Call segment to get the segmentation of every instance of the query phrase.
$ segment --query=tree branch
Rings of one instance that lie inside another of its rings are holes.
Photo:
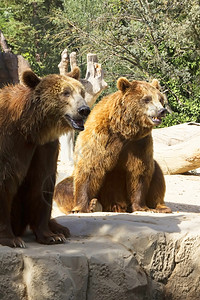
[[[2,31],[0,29],[0,44],[2,48],[2,50],[6,53],[11,52],[11,50],[8,46],[7,42],[4,36]]]

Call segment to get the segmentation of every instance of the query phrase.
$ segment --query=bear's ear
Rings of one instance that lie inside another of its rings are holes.
[[[150,84],[157,89],[160,90],[161,86],[160,88],[160,84],[158,80],[157,79],[153,79],[151,83]]]
[[[66,74],[66,75],[75,79],[78,80],[80,79],[80,71],[79,67],[75,66],[77,67],[73,67],[75,68],[70,72]]]
[[[28,87],[32,89],[33,89],[38,85],[41,80],[36,74],[31,71],[33,70],[26,70],[22,75],[22,82]]]
[[[121,90],[124,94],[125,92],[131,85],[131,83],[124,77],[122,77],[118,79],[117,83],[117,87],[120,91]]]

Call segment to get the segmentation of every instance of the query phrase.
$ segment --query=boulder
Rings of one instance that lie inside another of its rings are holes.
[[[24,238],[27,249],[16,249],[0,246],[0,299],[31,300],[85,300],[114,300],[118,299],[127,300],[168,300],[199,299],[200,289],[199,273],[200,263],[199,257],[200,253],[200,208],[198,204],[199,197],[200,177],[192,175],[166,176],[167,186],[166,202],[174,211],[170,214],[160,214],[143,212],[127,213],[112,213],[74,214],[66,216],[60,212],[54,203],[53,215],[59,223],[68,227],[71,232],[71,237],[65,244],[49,246],[37,244],[29,231]],[[187,192],[188,186],[192,187]]]

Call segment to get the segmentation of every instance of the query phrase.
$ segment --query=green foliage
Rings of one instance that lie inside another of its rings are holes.
[[[9,42],[14,53],[19,53],[29,60],[33,68],[39,75],[43,75],[54,72],[59,72],[57,67],[62,50],[67,47],[69,51],[77,51],[79,65],[84,75],[86,64],[86,54],[90,52],[97,53],[99,60],[103,65],[106,80],[110,87],[105,93],[113,92],[116,88],[116,81],[118,77],[123,76],[133,79],[151,80],[153,78],[159,79],[168,98],[169,105],[173,112],[166,117],[163,126],[173,125],[179,123],[193,121],[200,122],[200,71],[199,67],[200,57],[200,4],[198,0],[172,0],[168,1],[163,0],[57,0],[2,0],[0,12],[0,27]]]
[[[47,20],[48,14],[52,14],[55,7],[63,5],[61,1],[53,0],[38,0],[34,1],[20,0],[1,0],[0,19],[0,28],[3,32],[13,52],[14,53],[23,55],[30,63],[32,68],[40,75],[44,75],[53,72],[58,72],[57,65],[59,62],[59,58],[58,54],[61,50],[55,44],[54,39],[49,38],[49,30],[53,34],[56,27]]]

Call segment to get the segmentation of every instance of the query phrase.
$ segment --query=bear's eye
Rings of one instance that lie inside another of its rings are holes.
[[[159,100],[162,105],[164,105],[164,98],[162,97],[161,96]]]
[[[85,91],[83,90],[81,90],[81,95],[84,99],[85,95]]]
[[[144,103],[148,104],[148,103],[152,101],[152,97],[151,96],[147,96],[143,98]]]
[[[71,95],[71,91],[69,90],[65,90],[63,93],[63,94],[65,97],[69,97]]]

